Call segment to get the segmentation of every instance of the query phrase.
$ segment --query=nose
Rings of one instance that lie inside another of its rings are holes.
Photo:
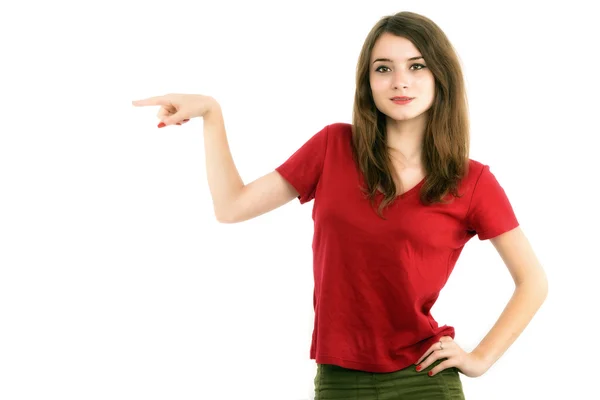
[[[394,71],[392,77],[392,84],[394,88],[402,87],[405,88],[409,86],[410,80],[410,76],[408,72],[401,69],[397,69],[399,70]]]

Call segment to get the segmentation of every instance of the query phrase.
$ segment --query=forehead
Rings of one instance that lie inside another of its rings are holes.
[[[371,53],[371,63],[377,58],[389,58],[393,60],[404,61],[408,58],[421,55],[419,51],[410,40],[403,37],[400,37],[386,32],[377,39]]]

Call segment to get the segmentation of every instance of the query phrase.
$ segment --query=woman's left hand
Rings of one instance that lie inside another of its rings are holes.
[[[471,353],[465,352],[450,336],[443,336],[438,342],[434,343],[416,363],[418,371],[422,371],[439,359],[447,358],[431,370],[429,374],[432,376],[447,368],[454,367],[458,368],[460,372],[469,377],[478,377],[484,374],[491,366],[488,362],[478,355],[472,352]],[[440,346],[440,340],[442,343]]]

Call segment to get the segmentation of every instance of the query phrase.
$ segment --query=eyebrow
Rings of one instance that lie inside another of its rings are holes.
[[[374,60],[373,64],[379,61],[392,62],[392,60],[387,58],[377,58],[379,59]],[[421,56],[417,56],[415,57],[410,58],[406,61],[418,60],[416,59],[425,59]]]

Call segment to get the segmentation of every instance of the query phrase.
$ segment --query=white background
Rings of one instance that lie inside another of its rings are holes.
[[[1,42],[0,209],[0,398],[4,400],[37,399],[253,399],[312,400],[316,363],[308,358],[313,324],[312,236],[311,203],[300,206],[296,200],[268,214],[241,224],[220,224],[215,220],[206,178],[201,118],[182,126],[157,129],[157,107],[134,108],[130,101],[171,92],[210,94],[221,103],[232,154],[245,183],[272,171],[315,133],[333,122],[351,122],[356,63],[364,38],[380,17],[408,9],[429,17],[445,31],[459,53],[467,82],[472,122],[471,158],[489,165],[509,197],[523,229],[549,276],[549,297],[524,333],[487,374],[475,379],[461,375],[467,399],[596,398],[600,342],[597,334],[598,296],[598,116],[599,64],[596,39],[600,34],[591,3],[582,1],[474,3],[405,1],[351,2],[116,1],[100,2],[19,2],[2,6]],[[489,330],[512,294],[513,281],[490,242],[473,239],[468,244],[432,312],[439,323],[455,326],[457,343],[471,351]]]

